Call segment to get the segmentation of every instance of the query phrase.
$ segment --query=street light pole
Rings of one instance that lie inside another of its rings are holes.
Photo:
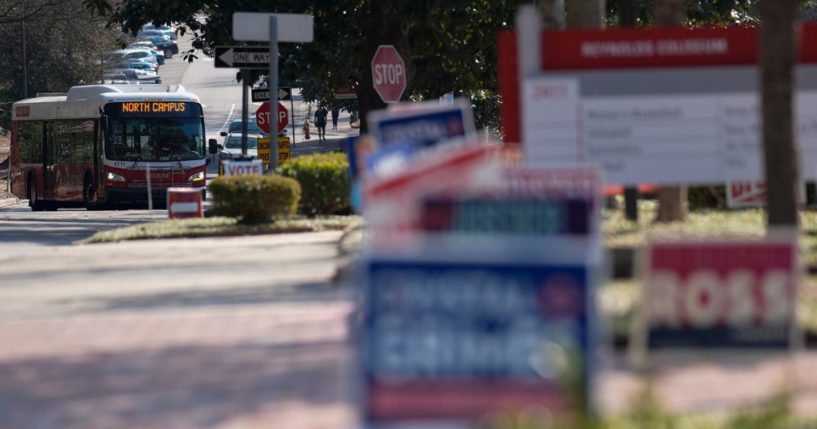
[[[24,20],[21,24],[22,26],[22,45],[23,67],[23,98],[28,98],[28,81],[27,64],[26,31],[26,25]]]

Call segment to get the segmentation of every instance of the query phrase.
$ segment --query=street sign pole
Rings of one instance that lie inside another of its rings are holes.
[[[269,67],[268,86],[270,93],[270,135],[275,131],[274,141],[277,140],[278,131],[277,127],[278,119],[278,105],[277,96],[272,100],[272,94],[278,94],[278,24],[276,15],[270,15],[269,20]],[[270,171],[274,171],[277,167],[278,161],[278,154],[277,150],[270,150],[270,163],[269,167]]]
[[[295,113],[293,97],[291,96],[290,95],[291,109],[290,108],[291,115],[292,133],[292,137],[291,141],[293,145],[294,145],[296,141],[295,138]]]
[[[248,84],[250,72],[249,69],[241,69],[242,79],[242,137],[241,141],[242,151],[242,156],[247,157],[248,145],[247,139],[248,127]]]

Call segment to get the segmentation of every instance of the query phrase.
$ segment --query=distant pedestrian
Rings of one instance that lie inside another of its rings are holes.
[[[331,114],[333,126],[333,131],[337,133],[337,127],[339,115],[339,107],[335,107],[331,110]]]
[[[318,133],[319,141],[326,141],[325,132],[327,121],[328,112],[326,108],[320,105],[315,114],[315,123]]]

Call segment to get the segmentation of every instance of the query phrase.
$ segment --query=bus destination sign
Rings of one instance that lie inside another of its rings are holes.
[[[171,101],[147,100],[145,101],[137,101],[113,102],[106,105],[104,109],[107,115],[116,116],[148,115],[171,116],[199,116],[202,114],[200,105],[198,103],[186,101]]]
[[[125,102],[121,104],[121,111],[124,113],[180,113],[186,111],[186,102]]]

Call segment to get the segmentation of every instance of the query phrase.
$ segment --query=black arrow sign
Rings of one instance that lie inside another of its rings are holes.
[[[215,48],[215,68],[222,68],[264,69],[269,68],[269,48],[264,46],[254,47],[224,46]]]
[[[269,90],[266,88],[252,88],[252,102],[258,102],[269,101]],[[288,87],[278,88],[278,101],[291,99],[291,88]]]

